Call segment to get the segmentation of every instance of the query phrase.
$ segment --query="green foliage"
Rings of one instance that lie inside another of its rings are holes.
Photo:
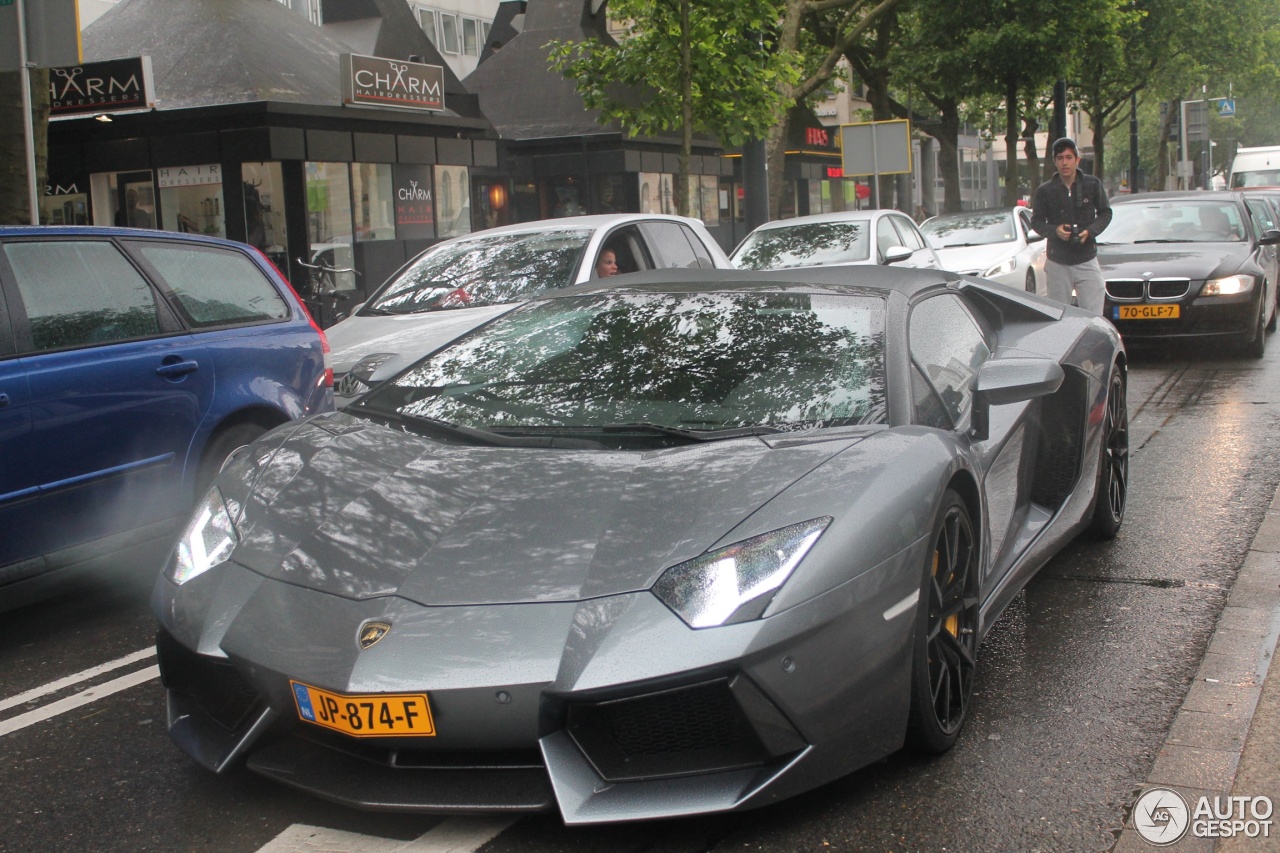
[[[696,0],[689,17],[690,68],[687,80],[681,60],[681,3],[670,0],[611,0],[609,8],[612,19],[631,21],[628,31],[619,44],[603,41],[551,42],[550,66],[574,82],[587,108],[599,111],[601,123],[618,120],[629,135],[653,135],[682,129],[681,96],[687,83],[691,95],[693,131],[715,134],[723,145],[735,145],[760,136],[780,121],[789,103],[783,92],[800,79],[801,63],[794,54],[776,51],[771,35],[780,14],[781,0]]]

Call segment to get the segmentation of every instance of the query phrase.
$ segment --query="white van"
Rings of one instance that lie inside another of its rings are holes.
[[[1280,146],[1265,146],[1261,147],[1243,147],[1238,149],[1231,167],[1230,188],[1266,186],[1271,187],[1280,186]]]

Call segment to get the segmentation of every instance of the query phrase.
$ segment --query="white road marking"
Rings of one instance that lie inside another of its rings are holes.
[[[150,647],[110,662],[93,667],[33,689],[8,699],[0,700],[0,711],[15,707],[94,678],[99,675],[124,666],[154,657],[156,653],[155,647]]]
[[[0,737],[61,714],[158,677],[160,672],[157,664],[147,668],[115,679],[85,690],[77,694],[0,722]]]
[[[515,822],[511,817],[456,817],[446,819],[419,838],[408,841],[381,838],[329,828],[298,824],[291,826],[266,845],[259,849],[258,853],[472,853]]]

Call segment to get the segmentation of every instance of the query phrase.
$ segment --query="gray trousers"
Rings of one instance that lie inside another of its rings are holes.
[[[1100,316],[1104,308],[1104,281],[1098,261],[1094,258],[1088,261],[1072,265],[1062,264],[1046,259],[1045,267],[1048,298],[1067,304],[1072,304],[1072,293],[1074,288],[1077,306]]]

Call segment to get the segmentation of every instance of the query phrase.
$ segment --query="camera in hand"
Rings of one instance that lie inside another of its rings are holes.
[[[1079,226],[1072,224],[1067,224],[1067,228],[1069,232],[1068,242],[1076,243],[1081,242],[1080,230]]]

